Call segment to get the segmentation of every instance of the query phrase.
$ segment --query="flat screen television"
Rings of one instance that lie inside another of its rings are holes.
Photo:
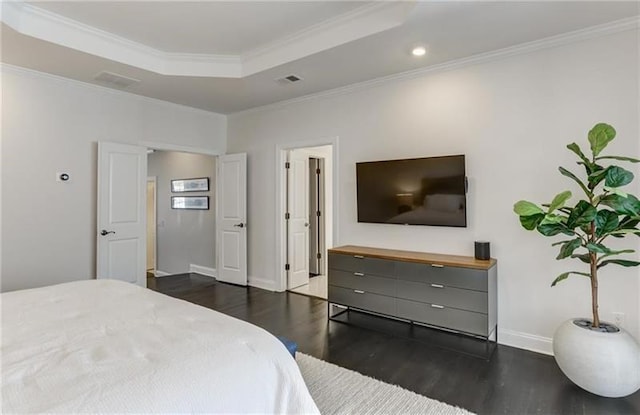
[[[356,163],[358,222],[415,225],[466,227],[466,189],[465,156],[461,155],[368,162]]]

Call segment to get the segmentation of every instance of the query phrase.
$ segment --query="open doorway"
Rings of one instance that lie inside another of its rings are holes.
[[[153,273],[147,272],[148,278],[195,273],[212,277],[216,277],[216,194],[215,190],[217,157],[212,155],[168,150],[154,150],[147,153],[147,175],[153,179],[147,181],[148,194],[147,219],[147,270],[153,268]],[[149,188],[153,186],[153,209]]]
[[[147,178],[146,208],[147,210],[146,238],[147,244],[147,262],[146,267],[147,277],[155,277],[155,273],[157,268],[156,257],[156,239],[157,219],[156,221],[157,205],[156,190],[157,178],[155,176]]]
[[[287,211],[285,215],[286,257],[287,289],[293,292],[326,299],[328,286],[327,275],[327,249],[333,245],[333,145],[325,145],[286,150],[285,206]]]

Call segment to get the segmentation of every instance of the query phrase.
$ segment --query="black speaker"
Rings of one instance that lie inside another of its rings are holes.
[[[489,260],[490,258],[490,243],[487,241],[475,241],[475,258],[479,260]]]

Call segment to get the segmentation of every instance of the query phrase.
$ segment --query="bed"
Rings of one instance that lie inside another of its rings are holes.
[[[1,368],[2,372],[2,413],[44,412],[75,413],[117,412],[122,413],[162,412],[255,413],[318,413],[294,359],[274,336],[258,327],[212,310],[126,283],[112,280],[87,280],[34,289],[3,293],[0,298],[2,310]]]

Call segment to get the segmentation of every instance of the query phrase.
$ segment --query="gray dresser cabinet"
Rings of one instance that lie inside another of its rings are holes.
[[[328,269],[329,288],[328,297],[329,304],[337,304],[360,310],[443,328],[467,334],[489,338],[497,328],[497,263],[495,259],[483,261],[470,257],[391,250],[354,246],[345,246],[329,250]]]

